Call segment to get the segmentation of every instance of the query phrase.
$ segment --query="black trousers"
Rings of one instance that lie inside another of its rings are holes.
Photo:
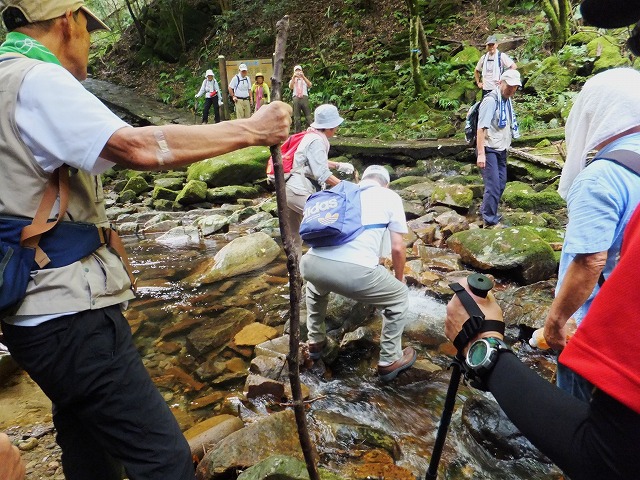
[[[214,112],[215,123],[220,123],[220,114],[218,100],[218,94],[213,97],[209,97],[205,98],[203,110],[202,123],[208,123],[209,113],[211,106],[213,106]]]
[[[595,391],[589,403],[578,399],[545,380],[523,364],[513,354],[503,353],[499,358],[488,380],[489,389],[512,422],[533,444],[556,464],[573,480],[638,480],[640,452],[640,414],[630,409],[599,389]]]
[[[34,327],[19,327],[2,323],[4,339],[13,357],[43,390],[53,403],[53,419],[57,432],[57,441],[62,449],[63,470],[67,480],[110,480],[121,479],[123,466],[130,480],[193,480],[195,476],[189,447],[173,415],[152,381],[142,362],[133,342],[129,325],[117,305],[107,308],[83,312],[58,318]]]

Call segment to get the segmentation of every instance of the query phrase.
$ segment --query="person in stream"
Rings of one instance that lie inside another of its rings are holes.
[[[0,222],[10,223],[35,214],[51,178],[68,179],[68,188],[60,188],[60,192],[68,191],[68,202],[55,203],[47,220],[66,210],[63,223],[82,222],[88,231],[102,234],[103,242],[87,255],[66,265],[32,270],[23,299],[0,313],[4,341],[14,359],[34,379],[51,400],[65,479],[121,480],[124,471],[131,480],[184,480],[195,478],[190,449],[173,414],[147,373],[132,339],[131,330],[121,310],[135,296],[126,266],[126,254],[107,218],[99,174],[115,165],[137,170],[163,170],[174,169],[244,147],[274,145],[287,139],[291,121],[291,106],[277,101],[263,107],[252,118],[210,125],[130,127],[80,84],[87,76],[90,32],[109,28],[79,0],[1,0],[0,5],[3,21],[9,33],[0,48],[0,82],[3,87],[0,112]],[[52,234],[55,241],[70,241]],[[75,247],[78,238],[70,239]]]

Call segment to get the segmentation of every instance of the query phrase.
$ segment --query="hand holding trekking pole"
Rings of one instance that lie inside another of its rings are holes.
[[[502,339],[502,332],[484,331],[486,327],[492,327],[502,321],[502,312],[490,291],[493,287],[493,282],[486,276],[479,274],[473,274],[457,283],[449,284],[455,294],[447,305],[447,317],[445,325],[445,334],[454,343],[458,352],[451,365],[452,371],[430,463],[424,480],[436,480],[438,467],[452,415],[458,388],[464,366],[464,353],[472,341],[481,336],[496,336]],[[490,319],[498,320],[485,320],[485,316]]]

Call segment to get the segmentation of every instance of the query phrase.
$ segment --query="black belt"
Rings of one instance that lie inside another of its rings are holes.
[[[249,97],[237,97],[236,95],[236,99],[241,100],[249,100]]]

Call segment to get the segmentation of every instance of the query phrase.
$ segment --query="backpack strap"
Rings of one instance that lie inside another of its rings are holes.
[[[51,262],[48,256],[39,245],[42,235],[50,231],[59,223],[66,213],[68,205],[69,193],[69,169],[68,165],[63,165],[53,172],[46,185],[44,194],[31,224],[24,227],[21,233],[21,246],[35,249],[35,261],[41,269]],[[133,289],[136,290],[136,281],[124,246],[116,231],[110,228],[96,227],[102,244],[109,245],[121,259],[131,283]],[[60,201],[59,212],[55,221],[49,223],[48,219],[54,204],[59,195]]]
[[[607,160],[617,164],[625,168],[635,174],[640,176],[640,154],[630,150],[623,149],[619,149],[607,153],[602,156],[598,156],[593,159],[591,163],[592,163],[598,160]]]

